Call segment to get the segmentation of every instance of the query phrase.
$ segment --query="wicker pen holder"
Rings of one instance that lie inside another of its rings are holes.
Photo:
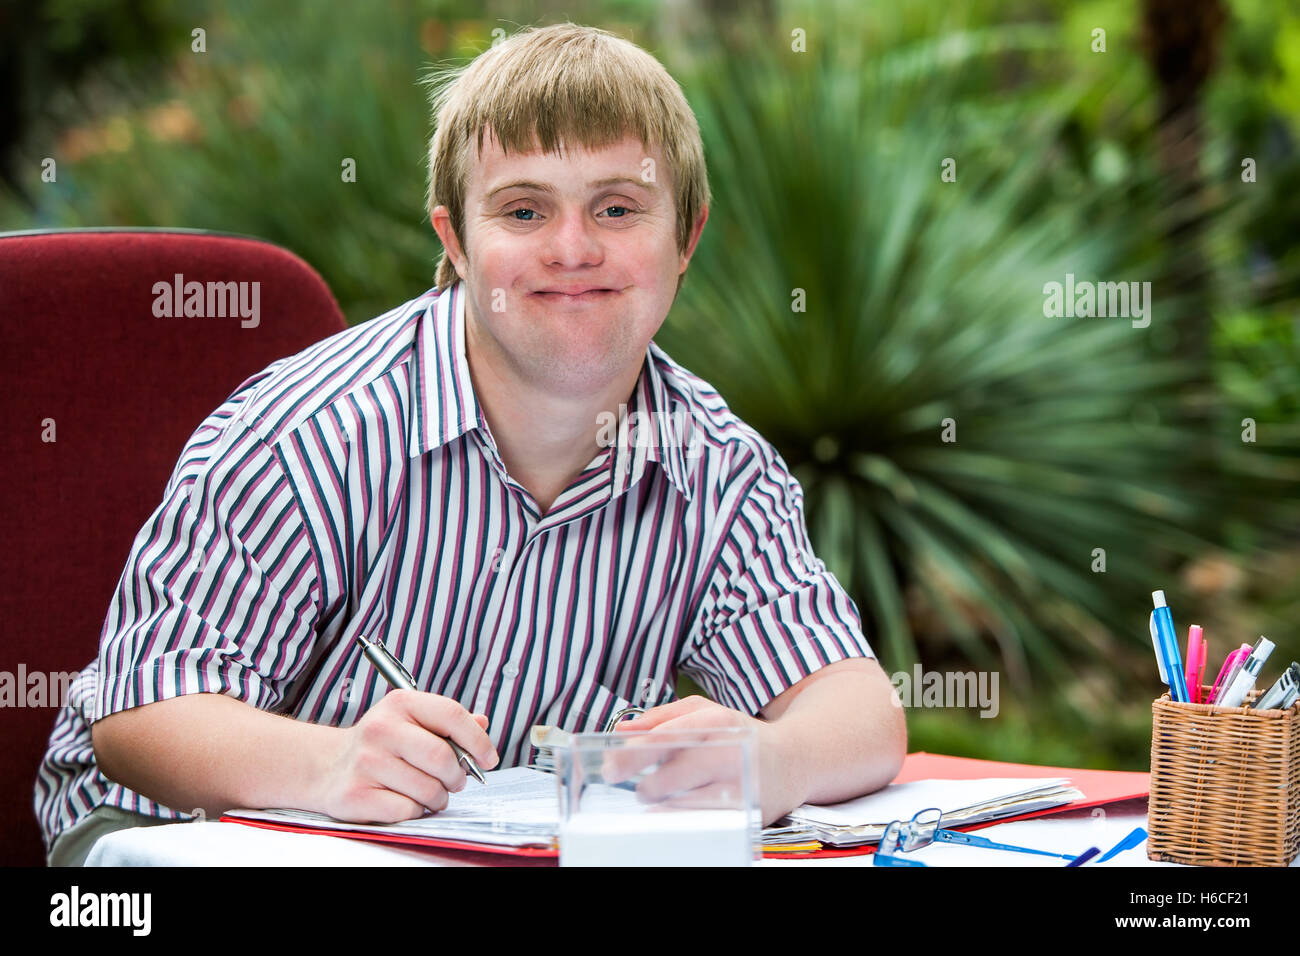
[[[1172,702],[1168,693],[1154,701],[1148,822],[1148,858],[1155,860],[1197,865],[1236,866],[1288,866],[1300,851],[1300,701],[1285,711]],[[1246,703],[1253,703],[1261,691],[1250,692]]]

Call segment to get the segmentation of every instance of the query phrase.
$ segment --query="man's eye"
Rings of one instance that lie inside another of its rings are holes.
[[[525,222],[534,221],[537,211],[524,207],[508,211],[507,215],[514,217],[516,221]],[[630,207],[618,205],[605,206],[605,211],[610,213],[609,218],[625,218],[634,211]]]

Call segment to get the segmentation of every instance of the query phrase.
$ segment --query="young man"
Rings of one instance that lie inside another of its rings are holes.
[[[467,779],[444,737],[452,738],[486,769],[529,762],[532,724],[596,731],[634,698],[656,704],[626,729],[752,726],[757,732],[763,822],[806,802],[836,801],[884,786],[898,772],[907,742],[902,710],[861,632],[857,609],[810,548],[799,486],[774,448],[730,411],[717,393],[653,345],[708,217],[708,181],[696,121],[675,81],[644,51],[605,32],[568,24],[523,32],[485,52],[438,92],[430,162],[430,214],[445,249],[434,291],[271,366],[242,385],[191,437],[158,509],[138,537],[104,627],[100,651],[59,720],[37,784],[37,808],[54,863],[78,863],[104,831],[240,807],[300,807],[351,820],[400,820],[445,807]],[[357,635],[385,643],[422,690],[391,692],[359,650]],[[713,697],[671,701],[678,671],[693,675]]]

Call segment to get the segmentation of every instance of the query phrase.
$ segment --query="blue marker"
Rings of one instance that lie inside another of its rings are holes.
[[[1070,862],[1066,864],[1066,867],[1079,867],[1094,857],[1100,852],[1097,847],[1090,847]]]
[[[1153,591],[1154,610],[1151,615],[1149,625],[1159,669],[1160,679],[1170,687],[1171,701],[1185,702],[1189,700],[1177,638],[1171,611],[1167,604],[1163,590]]]

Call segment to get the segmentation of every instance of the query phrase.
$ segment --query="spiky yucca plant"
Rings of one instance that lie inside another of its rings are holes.
[[[1159,209],[1156,196],[1128,186],[1106,193],[1079,176],[1080,191],[1063,194],[1061,134],[1075,90],[1028,117],[971,100],[971,65],[997,44],[957,37],[872,58],[827,44],[824,51],[715,61],[683,84],[700,118],[715,200],[710,222],[658,344],[719,388],[734,410],[776,445],[803,483],[810,529],[820,556],[857,599],[867,632],[890,667],[951,652],[1019,678],[1062,675],[1067,663],[1141,645],[1148,596],[1175,558],[1194,549],[1216,485],[1196,477],[1209,438],[1179,425],[1178,388],[1190,374],[1162,349],[1159,334],[1177,323],[1178,298],[1154,302],[1147,329],[1128,319],[1046,317],[1044,287],[1050,281],[1155,281],[1150,261]]]

